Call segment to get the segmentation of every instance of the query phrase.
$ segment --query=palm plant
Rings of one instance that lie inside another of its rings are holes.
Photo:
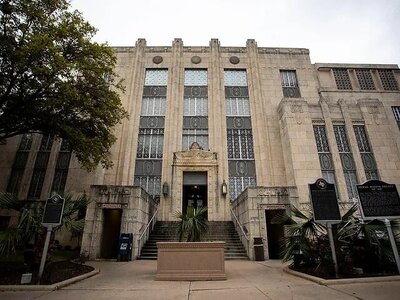
[[[16,249],[31,241],[35,242],[45,232],[44,228],[41,224],[44,206],[42,202],[34,201],[35,202],[21,201],[15,195],[7,193],[0,193],[0,209],[5,209],[15,211],[18,215],[18,220],[16,224],[7,228],[6,230],[0,232],[0,255],[6,254],[15,253]],[[89,199],[84,195],[74,200],[70,194],[64,195],[65,203],[61,225],[52,230],[56,231],[64,228],[74,236],[78,236],[83,232],[84,224],[84,213],[89,202]]]
[[[203,236],[204,236],[208,229],[208,225],[205,216],[206,216],[207,208],[205,207],[201,207],[197,209],[193,209],[192,207],[189,207],[186,214],[179,212],[175,212],[175,217],[179,219],[179,224],[177,229],[177,233],[180,241],[182,241],[185,237],[187,242],[199,242]]]
[[[286,224],[285,229],[286,233],[281,242],[281,248],[282,260],[285,261],[293,260],[296,266],[302,263],[310,263],[315,264],[321,256],[325,251],[321,251],[323,247],[326,248],[327,242],[326,233],[326,229],[323,225],[316,222],[312,215],[308,216],[304,214],[294,206],[290,205],[290,216],[285,213],[277,216],[272,221],[272,223]]]

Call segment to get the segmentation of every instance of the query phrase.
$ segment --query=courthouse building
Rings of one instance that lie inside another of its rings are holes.
[[[211,39],[209,46],[184,46],[182,39],[175,39],[171,46],[147,46],[145,39],[139,39],[134,47],[114,47],[117,58],[116,72],[124,79],[126,90],[121,99],[130,116],[116,128],[117,141],[112,148],[113,168],[106,170],[99,168],[90,174],[83,170],[64,144],[47,136],[27,135],[9,139],[5,145],[0,145],[0,190],[15,193],[21,199],[45,200],[51,193],[68,191],[77,194],[89,194],[92,200],[86,213],[86,225],[81,250],[92,258],[101,257],[100,245],[121,232],[134,233],[136,255],[141,245],[140,237],[152,217],[160,221],[173,221],[176,210],[186,212],[187,207],[208,206],[208,221],[234,221],[250,258],[253,258],[253,238],[262,237],[266,256],[272,258],[276,255],[272,246],[284,232],[270,221],[277,214],[288,208],[291,203],[305,212],[311,209],[309,185],[321,177],[335,184],[339,205],[343,212],[358,199],[356,185],[371,179],[377,179],[400,186],[400,71],[397,65],[369,64],[311,63],[308,49],[258,47],[256,41],[248,39],[245,47],[222,47],[218,39]],[[11,218],[3,210],[1,219],[3,227]]]

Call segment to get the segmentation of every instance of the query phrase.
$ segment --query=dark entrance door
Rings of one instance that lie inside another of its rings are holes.
[[[101,257],[107,259],[116,259],[118,252],[118,244],[120,232],[121,221],[122,213],[122,209],[103,209],[103,230],[101,250]]]
[[[279,259],[281,258],[280,251],[281,240],[284,236],[284,229],[283,224],[275,224],[271,223],[271,221],[275,216],[283,214],[286,210],[265,210],[266,223],[267,231],[267,239],[268,245],[269,259]]]
[[[182,210],[183,214],[186,214],[188,207],[192,207],[196,209],[207,206],[207,172],[184,172],[184,180],[182,200]]]

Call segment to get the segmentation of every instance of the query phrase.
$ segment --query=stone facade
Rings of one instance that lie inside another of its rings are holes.
[[[339,64],[311,64],[308,48],[272,48],[258,47],[254,40],[248,40],[245,47],[222,47],[217,39],[211,39],[209,46],[199,47],[184,46],[181,39],[175,39],[170,47],[148,46],[144,39],[139,39],[133,47],[114,47],[117,58],[116,72],[125,80],[126,92],[120,96],[130,117],[116,128],[117,141],[112,148],[113,168],[107,170],[99,169],[89,174],[82,170],[73,156],[70,163],[64,190],[77,194],[90,193],[97,203],[102,203],[104,196],[94,192],[98,188],[90,186],[115,186],[126,187],[130,192],[129,200],[137,191],[131,187],[135,181],[135,169],[138,159],[138,139],[140,132],[146,70],[167,70],[165,102],[165,112],[163,118],[163,140],[162,157],[159,161],[160,183],[158,220],[174,220],[174,212],[182,209],[184,172],[207,172],[207,191],[208,219],[218,221],[231,220],[230,181],[231,173],[228,139],[226,92],[223,73],[227,70],[245,71],[250,112],[245,116],[251,120],[252,140],[256,186],[239,196],[233,206],[237,210],[245,194],[248,209],[257,205],[263,211],[272,209],[275,204],[287,205],[292,202],[306,209],[310,203],[308,185],[324,175],[320,160],[322,153],[316,147],[314,126],[324,126],[331,159],[330,167],[336,182],[339,201],[342,207],[348,206],[353,200],[346,185],[347,176],[342,163],[342,154],[338,149],[334,126],[344,126],[354,164],[354,175],[359,184],[368,180],[365,170],[366,154],[360,152],[354,125],[364,126],[370,146],[369,157],[373,156],[376,166],[374,170],[380,180],[396,184],[400,190],[400,132],[393,109],[400,109],[400,71],[397,65]],[[207,70],[208,109],[207,114],[208,149],[183,149],[183,126],[185,87],[185,70]],[[0,146],[0,190],[7,190],[16,152],[22,137],[15,137]],[[22,200],[27,198],[35,160],[41,137],[35,134],[17,193]],[[51,193],[55,167],[61,143],[55,141],[50,155],[41,194],[37,199],[46,199]],[[251,237],[260,236],[266,239],[265,220],[254,216],[249,212],[247,229]],[[287,197],[251,196],[258,191],[276,189],[290,191]],[[295,76],[295,84],[284,86],[285,71],[290,76]],[[93,215],[96,205],[88,210],[89,219],[95,223]],[[220,192],[224,181],[228,184],[228,194]],[[141,227],[133,225],[128,229],[140,234]],[[166,187],[165,193],[161,193],[161,185]],[[141,222],[148,220],[147,215]]]

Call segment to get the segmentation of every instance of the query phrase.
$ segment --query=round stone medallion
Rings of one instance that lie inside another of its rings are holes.
[[[240,61],[240,59],[236,56],[231,56],[229,59],[230,63],[234,64],[238,64]]]
[[[191,62],[194,64],[197,64],[201,62],[201,58],[198,56],[194,56],[191,58]]]
[[[158,64],[160,64],[163,60],[164,59],[160,56],[157,56],[153,57],[153,63]]]

